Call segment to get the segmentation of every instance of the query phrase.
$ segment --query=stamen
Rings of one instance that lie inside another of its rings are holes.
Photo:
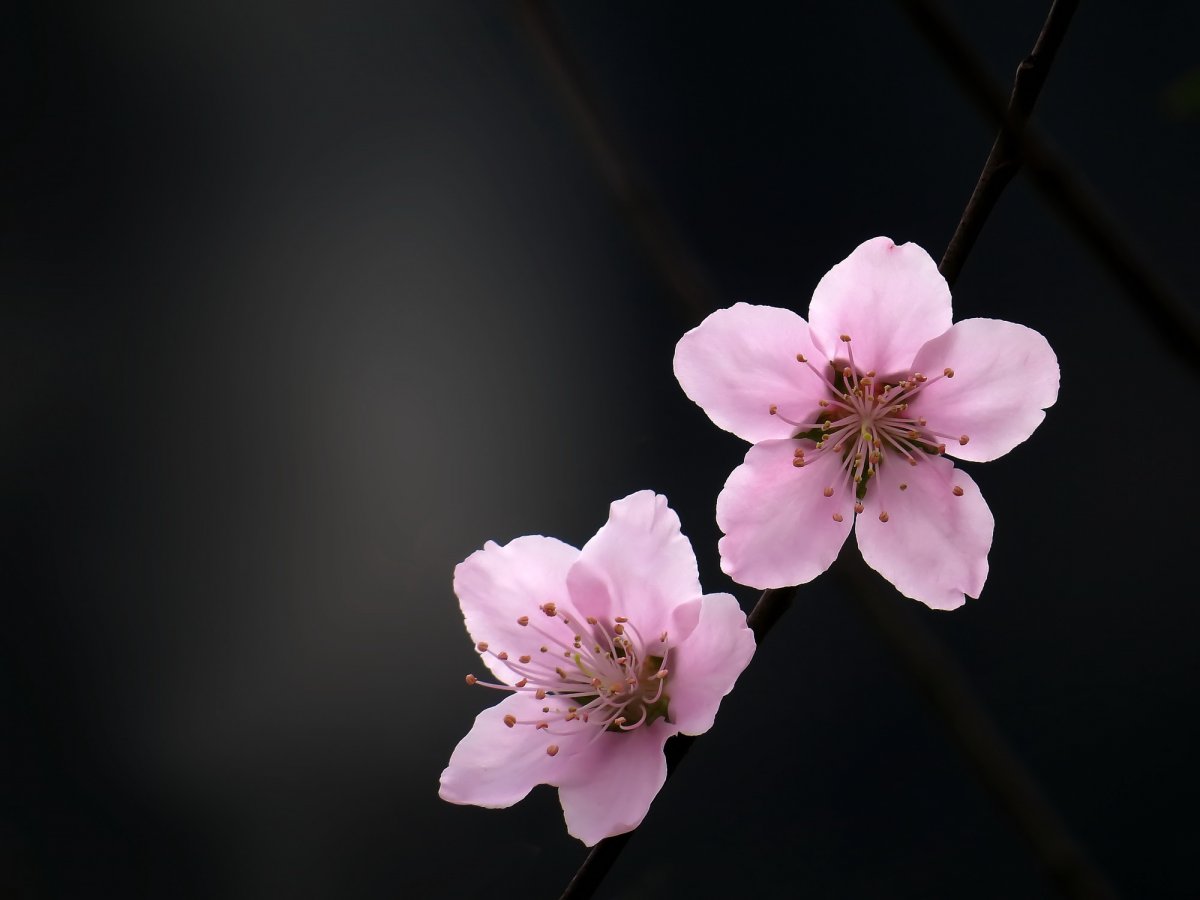
[[[477,682],[477,678],[473,674],[469,674],[465,676],[465,681],[467,685],[475,685]]]

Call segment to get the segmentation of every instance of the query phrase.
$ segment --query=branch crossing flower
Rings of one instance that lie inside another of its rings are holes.
[[[712,726],[719,705],[754,652],[754,639],[736,599],[727,594],[701,594],[695,556],[665,498],[643,490],[611,504],[609,520],[581,551],[544,536],[524,536],[502,546],[490,542],[456,568],[455,587],[470,635],[494,682],[468,674],[466,683],[507,693],[505,700],[479,714],[471,731],[457,746],[441,778],[440,795],[450,802],[500,808],[518,802],[537,784],[557,785],[569,833],[591,846],[602,838],[637,828],[666,777],[664,742],[675,733],[698,734]]]
[[[829,567],[853,527],[865,560],[905,594],[935,608],[952,609],[980,593],[985,580],[994,519],[972,479],[945,456],[971,461],[993,460],[1028,438],[1058,396],[1059,370],[1054,353],[1041,335],[1023,326],[993,319],[968,319],[952,325],[949,288],[923,249],[878,238],[865,242],[821,280],[814,293],[808,322],[788,310],[740,303],[712,315],[678,342],[674,369],[684,391],[721,427],[753,443],[742,465],[731,474],[716,504],[723,569],[738,581],[761,589],[806,583]]]

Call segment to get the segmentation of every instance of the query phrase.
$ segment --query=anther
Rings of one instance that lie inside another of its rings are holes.
[[[949,378],[953,378],[955,374],[953,368],[946,367],[943,373],[945,377]]]
[[[549,602],[540,607],[541,611],[548,617],[554,617],[557,613],[557,609],[556,604],[552,602]]]
[[[549,726],[549,722],[538,722],[535,726],[535,730],[548,730]]]
[[[531,660],[531,655],[523,655],[519,657],[519,661],[524,664],[528,664]]]
[[[539,647],[539,651],[543,653],[549,652],[548,651],[549,647],[544,645]]]
[[[852,370],[849,366],[845,366],[842,371],[843,377],[846,379],[850,379],[852,375]]]
[[[771,404],[768,411],[770,415],[775,416],[778,412],[778,408],[776,404]]]
[[[881,511],[879,515],[879,521],[886,523],[889,519],[889,514],[885,511]]]
[[[614,620],[617,623],[624,623],[628,622],[628,617],[624,616],[616,616]]]
[[[663,643],[667,641],[668,632],[664,630],[659,637],[659,641]]]
[[[560,667],[556,667],[555,671],[559,678],[565,681],[567,677],[567,673]]]
[[[851,337],[847,334],[840,335],[840,340],[845,343],[849,343],[851,341]]]
[[[806,454],[803,448],[796,448],[794,452],[794,457],[801,458]]]
[[[832,518],[834,521],[839,523],[843,521],[843,517],[840,513],[836,512],[832,514]]]
[[[969,435],[964,434],[959,437],[958,441],[960,445],[966,445],[969,441]]]
[[[529,622],[529,616],[522,616],[517,619],[518,625],[523,626],[527,626]]]
[[[946,445],[943,443],[937,445],[937,450],[938,454],[945,454],[946,449]]]
[[[828,498],[833,496],[834,490],[832,487],[826,486],[823,491],[823,495]]]
[[[796,358],[797,362],[803,363],[807,363],[807,357],[801,353],[797,353]]]
[[[828,401],[822,399],[818,401],[818,406],[824,408],[829,406]]]
[[[908,486],[907,483],[901,483],[899,485],[899,489],[902,491],[906,491]]]
[[[498,660],[505,661],[508,659],[508,655],[506,651],[501,651],[497,656]]]
[[[489,646],[487,642],[482,642],[482,641],[477,644],[477,650],[482,653],[487,651]]]
[[[612,725],[621,726],[628,720],[623,716],[619,716],[612,720]]]
[[[667,677],[670,672],[666,669],[661,669],[654,674],[653,678],[658,679],[663,679]]]
[[[855,513],[861,514],[864,510],[864,505],[860,502],[856,502],[854,506]]]
[[[792,462],[793,466],[798,468],[804,466],[805,462],[804,457],[795,457]]]
[[[547,695],[547,691],[543,688],[537,688],[535,691],[535,698],[539,700],[544,699]]]
[[[920,373],[915,373],[912,379],[919,383],[923,383],[928,380],[926,376]]]
[[[619,635],[624,633],[624,626],[619,623],[614,626],[614,632]]]
[[[593,616],[589,616],[585,619],[589,625],[594,625],[598,624],[598,620]]]
[[[528,683],[528,678],[523,678],[515,684],[515,687],[521,688],[525,687]]]
[[[477,682],[477,678],[473,674],[469,674],[465,676],[465,681],[467,685],[475,685]]]
[[[503,719],[505,725],[510,728],[514,727],[516,723],[516,717],[510,714],[506,714]]]
[[[556,755],[559,751],[559,746],[555,744],[551,744],[547,746],[546,750],[546,754],[552,757]]]
[[[952,492],[955,496],[963,496],[964,492],[963,488],[957,485],[953,487]]]

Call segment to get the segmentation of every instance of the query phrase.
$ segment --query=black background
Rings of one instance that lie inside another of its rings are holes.
[[[461,679],[478,666],[449,585],[453,566],[487,540],[544,532],[580,546],[605,519],[608,502],[647,486],[669,496],[697,550],[705,586],[754,600],[718,571],[713,501],[746,446],[712,426],[671,377],[673,344],[688,326],[612,198],[512,6],[474,3],[147,2],[14,4],[3,15],[0,356],[3,620],[0,624],[0,895],[7,897],[554,897],[583,857],[546,787],[507,812],[449,806],[436,798],[437,775],[487,697]],[[950,615],[916,610],[956,654],[985,705],[1089,853],[1127,897],[1196,897],[1197,805],[1196,381],[1079,242],[1019,178],[1003,198],[955,289],[955,317],[1011,318],[1046,334],[1063,366],[1061,399],[1031,440],[995,463],[969,467],[997,517],[990,577],[981,599]],[[992,133],[892,3],[717,4],[565,3],[553,7],[612,121],[725,302],[744,300],[805,310],[816,280],[861,241],[880,233],[942,253],[991,144]],[[807,586],[650,813],[606,884],[606,897],[1047,897],[1047,881],[865,619],[827,577]],[[1156,267],[1196,307],[1200,121],[1168,93],[1199,64],[1200,6],[1095,0],[1077,13],[1036,118]],[[1044,2],[954,3],[950,11],[1004,85],[1040,30]]]

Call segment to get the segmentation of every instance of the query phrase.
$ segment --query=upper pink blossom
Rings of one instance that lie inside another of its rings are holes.
[[[821,279],[811,301],[808,322],[789,310],[741,303],[714,313],[679,341],[673,366],[682,388],[718,426],[755,444],[729,478],[717,502],[722,569],[738,582],[762,589],[809,582],[832,564],[857,518],[857,540],[865,561],[907,595],[938,609],[953,609],[979,594],[986,578],[994,518],[973,480],[944,456],[979,462],[996,459],[1029,437],[1058,396],[1059,369],[1055,355],[1042,335],[1017,323],[972,318],[951,325],[951,292],[932,259],[922,248],[880,237],[865,242]]]
[[[455,568],[454,584],[471,638],[499,685],[468,676],[466,681],[508,692],[506,699],[480,713],[441,774],[440,796],[449,802],[499,808],[517,803],[537,784],[557,785],[568,831],[589,846],[607,837],[638,827],[667,774],[663,745],[674,733],[700,734],[712,726],[719,704],[752,656],[756,644],[737,601],[728,594],[702,594],[694,554],[665,498],[643,490],[611,504],[608,521],[581,551],[550,537],[525,535],[503,546],[490,542]]]

